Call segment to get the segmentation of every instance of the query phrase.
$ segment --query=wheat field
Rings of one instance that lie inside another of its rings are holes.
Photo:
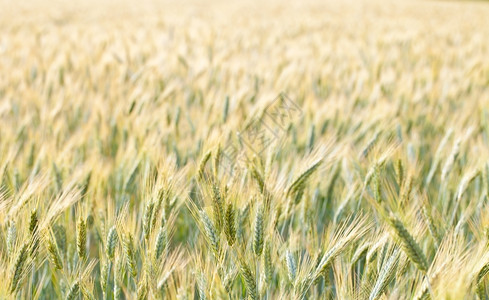
[[[0,299],[488,299],[489,259],[489,6],[486,2],[361,0],[357,1],[155,1],[16,1],[0,0]]]

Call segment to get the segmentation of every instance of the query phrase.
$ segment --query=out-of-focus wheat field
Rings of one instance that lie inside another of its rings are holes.
[[[4,1],[0,2],[0,299],[486,299],[488,295],[489,249],[489,4],[484,2],[426,1],[160,1]]]

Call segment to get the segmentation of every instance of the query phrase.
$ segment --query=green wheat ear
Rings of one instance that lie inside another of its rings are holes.
[[[255,276],[246,262],[240,260],[240,266],[241,274],[245,282],[246,290],[249,299],[256,300],[258,299],[257,289],[255,280]]]
[[[165,249],[167,249],[168,241],[166,228],[162,226],[163,227],[160,227],[157,237],[156,236],[155,255],[156,259],[159,259],[161,255],[165,252],[166,252]]]
[[[214,176],[216,179],[219,173],[219,169],[221,161],[222,155],[222,149],[220,145],[219,144],[215,154],[213,164]]]
[[[364,255],[365,257],[371,245],[369,244],[371,243],[364,243],[364,244],[357,248],[354,253],[351,260],[351,264],[352,266],[356,264]]]
[[[207,285],[204,274],[199,274],[198,279],[198,289],[199,299],[201,300],[205,300],[207,299],[206,295]]]
[[[228,244],[231,246],[235,243],[236,239],[236,223],[235,210],[234,205],[230,202],[229,202],[226,207],[225,220],[225,233]]]
[[[56,243],[50,236],[48,236],[47,241],[47,247],[49,255],[50,260],[53,265],[56,269],[62,269],[61,255],[60,257],[59,252]]]
[[[155,203],[151,201],[146,206],[144,216],[143,226],[144,236],[146,240],[148,239],[151,232],[153,213]]]
[[[106,250],[106,254],[108,258],[112,261],[114,260],[115,249],[117,245],[118,241],[118,238],[115,226],[112,226],[109,231],[108,236],[107,234]]]
[[[204,155],[199,164],[198,172],[199,178],[201,180],[205,178],[205,169],[206,165],[209,160],[211,156],[212,153],[209,149]]]
[[[116,258],[114,266],[114,276],[113,289],[114,299],[121,299],[122,291],[122,286],[121,286],[125,272],[124,259],[118,256],[116,256]]]
[[[137,292],[137,299],[140,300],[147,299],[147,293],[148,293],[146,280],[144,279],[143,279],[138,283]]]
[[[100,282],[103,294],[105,300],[107,297],[108,289],[108,285],[110,276],[111,268],[111,262],[106,260],[105,260],[102,265],[101,267],[100,276]]]
[[[307,169],[295,180],[293,182],[289,187],[286,192],[287,196],[290,196],[296,194],[300,194],[304,187],[307,180],[318,168],[322,163],[322,160],[318,160],[318,161],[314,163]]]
[[[263,250],[263,243],[264,239],[263,237],[264,233],[263,216],[263,209],[261,205],[257,208],[257,211],[255,219],[255,220],[253,244],[253,248],[255,255],[260,256]]]
[[[130,233],[126,233],[123,238],[122,241],[125,258],[126,262],[129,267],[130,272],[133,278],[136,278],[138,270],[137,269],[134,245],[133,235]]]
[[[273,274],[273,269],[271,251],[271,247],[270,242],[266,242],[265,245],[264,249],[263,262],[265,278],[265,282],[267,285],[271,282]]]
[[[38,227],[39,225],[39,220],[38,216],[37,209],[33,209],[31,212],[29,226],[29,232],[31,236],[31,242],[32,242],[30,255],[31,254],[33,257],[38,249],[39,243]]]
[[[224,210],[222,196],[221,190],[217,184],[213,183],[212,186],[212,204],[214,220],[214,225],[217,231],[217,233],[220,233],[222,228],[223,228],[224,214]]]
[[[481,299],[486,299],[485,295],[486,285],[484,279],[489,272],[489,262],[485,264],[484,264],[477,274],[475,281],[476,292],[480,300]]]
[[[390,282],[392,281],[395,276],[395,272],[399,259],[399,252],[395,250],[388,259],[382,268],[380,272],[373,288],[370,295],[369,300],[379,299],[387,287]]]
[[[80,291],[80,285],[78,281],[75,281],[71,287],[70,288],[66,297],[67,300],[72,300],[77,299],[78,296]]]
[[[218,255],[219,251],[219,237],[217,231],[212,222],[204,211],[201,211],[201,219],[203,223],[206,235],[211,245],[211,247],[215,254]]]
[[[261,174],[260,174],[255,166],[252,166],[251,169],[251,175],[258,185],[261,193],[264,193],[265,191],[265,183],[263,178]]]
[[[404,225],[400,220],[395,217],[391,217],[389,220],[390,225],[394,230],[397,236],[401,242],[402,247],[407,256],[411,259],[418,268],[422,272],[426,273],[428,269],[428,262],[425,256],[420,247],[411,235],[404,226]]]
[[[85,258],[86,254],[86,243],[87,239],[86,224],[84,219],[80,217],[78,221],[77,228],[77,251],[80,258]]]
[[[29,243],[25,242],[18,252],[15,260],[14,267],[12,273],[11,278],[10,292],[13,293],[16,291],[20,282],[21,276],[24,269],[25,263],[27,259],[28,255],[28,249]]]
[[[34,234],[36,231],[38,227],[38,222],[37,209],[33,209],[35,210],[32,210],[30,217],[29,230],[30,234]]]
[[[482,268],[481,268],[477,274],[476,279],[476,284],[480,284],[481,282],[489,272],[489,261],[488,263],[484,264]]]

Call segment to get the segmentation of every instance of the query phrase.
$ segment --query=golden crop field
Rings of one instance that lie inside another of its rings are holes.
[[[392,0],[326,1],[149,1],[89,1],[0,0],[0,299],[452,299],[488,299],[489,246],[489,3],[481,1],[396,1]]]

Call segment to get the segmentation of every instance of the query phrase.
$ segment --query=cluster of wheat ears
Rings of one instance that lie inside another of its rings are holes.
[[[26,3],[0,2],[0,24],[0,299],[463,299],[488,298],[489,243],[489,6],[480,2],[335,1],[331,2],[213,2],[95,1],[80,2],[32,0]],[[282,92],[301,110],[286,119],[287,126],[267,137],[271,140],[260,152],[242,143],[240,132],[250,120],[260,122],[270,104]],[[229,160],[228,146],[232,144],[239,155]]]

